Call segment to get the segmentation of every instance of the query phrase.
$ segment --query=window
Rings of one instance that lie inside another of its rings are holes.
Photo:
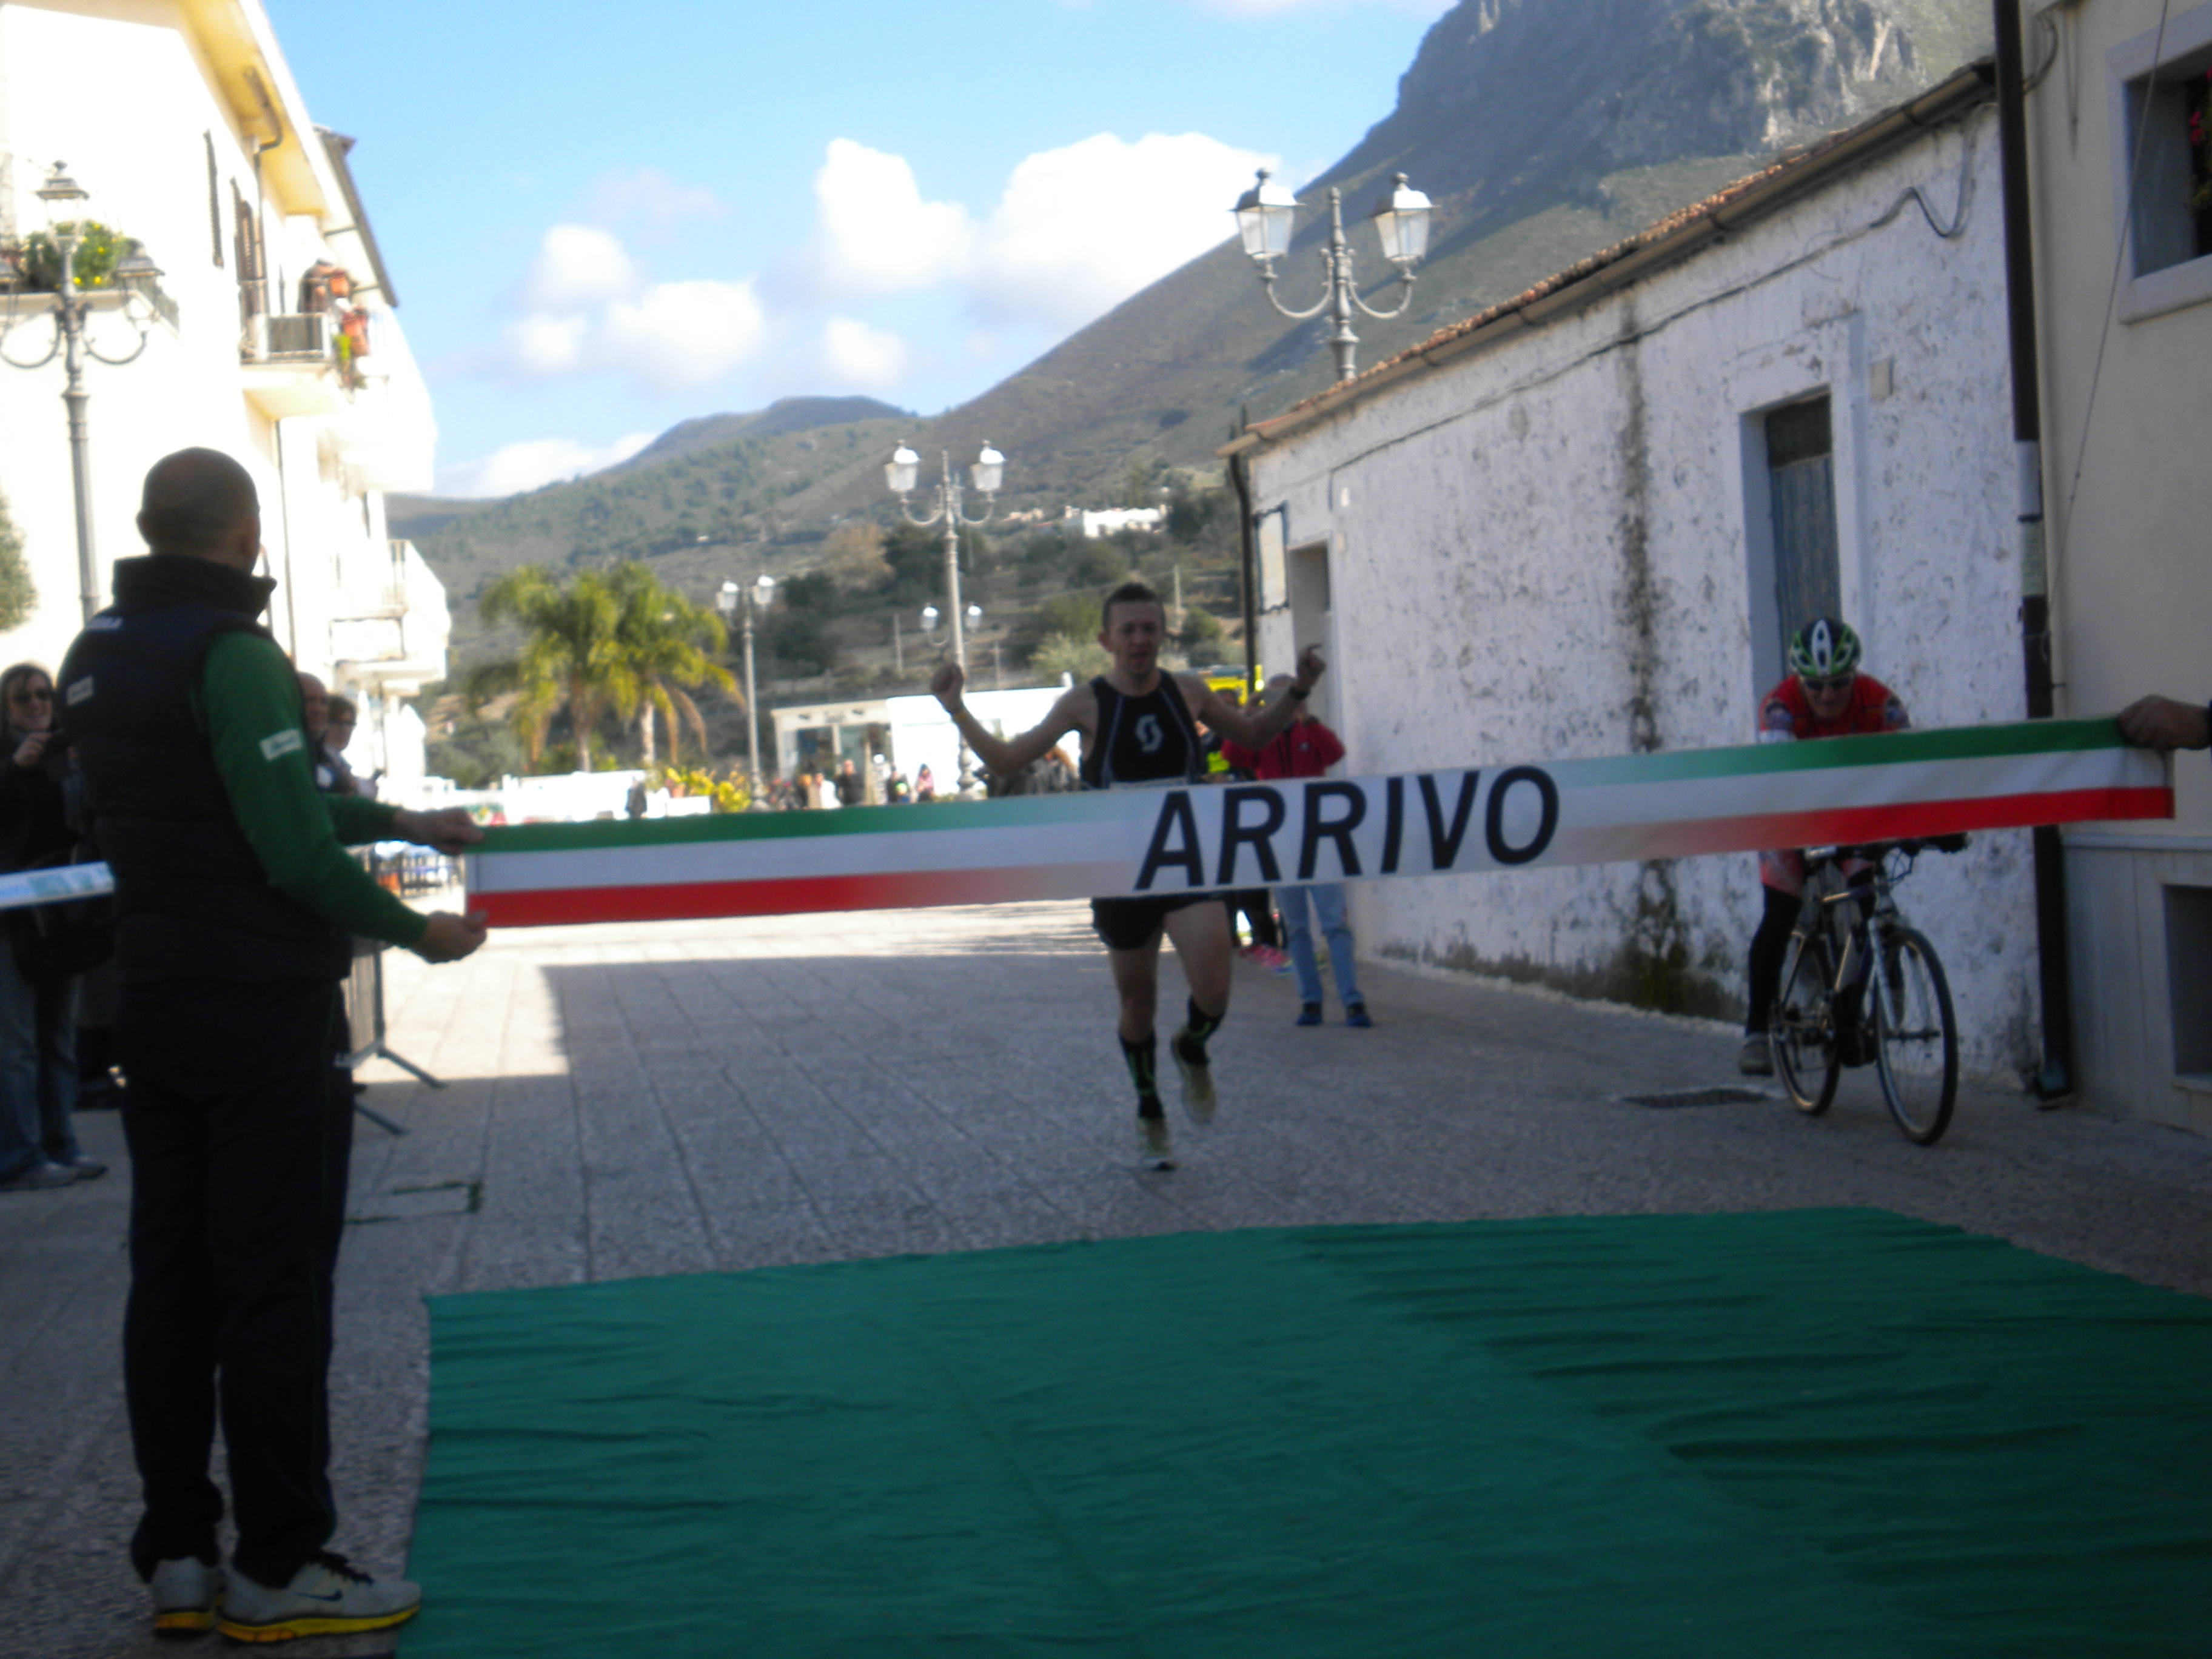
[[[2132,161],[2134,195],[2130,225],[2135,276],[2145,275],[2212,254],[2212,50],[2200,52],[2126,83],[2126,108],[2130,145],[2140,140],[2141,155]]]
[[[208,181],[208,203],[210,218],[211,252],[212,264],[219,269],[224,265],[219,191],[218,164],[211,131],[204,131]]]
[[[258,215],[234,182],[232,186],[237,270],[240,292],[241,323],[250,328],[255,318],[266,313],[267,304],[263,264],[264,248]]]
[[[2212,888],[2168,885],[2164,889],[2169,994],[2176,1074],[2212,1085]]]
[[[1771,522],[1778,652],[1785,663],[1789,636],[1818,617],[1840,615],[1842,609],[1830,398],[1824,395],[1771,410],[1763,419]]]
[[[2117,228],[2126,250],[2129,278],[2119,315],[2131,322],[2212,298],[2212,5],[2203,5],[2171,18],[2162,32],[2154,29],[2114,47],[2106,54]]]

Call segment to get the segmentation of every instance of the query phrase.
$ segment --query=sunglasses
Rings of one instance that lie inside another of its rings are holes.
[[[1808,694],[1829,694],[1849,690],[1854,682],[1856,675],[1844,675],[1826,678],[1802,678],[1801,683]]]

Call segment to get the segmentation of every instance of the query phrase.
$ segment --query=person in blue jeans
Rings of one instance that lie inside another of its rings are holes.
[[[1276,888],[1275,899],[1283,918],[1286,945],[1297,981],[1301,1003],[1295,1024],[1310,1027],[1322,1023],[1323,992],[1313,939],[1316,926],[1328,945],[1332,972],[1348,1026],[1365,1028],[1373,1023],[1357,982],[1352,939],[1345,917],[1345,889],[1341,883],[1319,883]],[[1270,686],[1287,686],[1296,706],[1291,722],[1261,750],[1224,741],[1220,753],[1231,767],[1244,768],[1261,781],[1321,777],[1346,753],[1332,729],[1311,714],[1288,676],[1276,676]]]

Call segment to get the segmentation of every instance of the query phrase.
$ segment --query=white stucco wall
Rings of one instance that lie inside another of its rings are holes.
[[[252,471],[261,500],[268,568],[282,583],[268,621],[301,668],[341,684],[348,618],[388,605],[391,564],[380,490],[427,486],[434,433],[427,392],[393,313],[376,309],[367,382],[339,412],[270,421],[248,400],[241,372],[233,187],[252,204],[258,195],[249,143],[216,92],[183,13],[167,0],[52,0],[0,5],[0,234],[21,235],[45,227],[46,207],[33,193],[57,160],[93,198],[81,212],[143,242],[178,311],[175,325],[155,323],[138,360],[119,368],[94,362],[86,371],[99,599],[105,602],[113,562],[144,551],[133,527],[141,479],[159,457],[191,444],[230,453]],[[59,361],[33,371],[0,366],[0,488],[23,540],[40,603],[24,625],[0,635],[0,660],[38,659],[56,667],[82,622],[72,474]],[[344,205],[325,159],[310,151],[334,218],[283,213],[273,195],[264,218],[272,307],[293,310],[301,272],[324,254],[372,281],[362,247],[341,232]],[[7,356],[34,362],[53,338],[52,314],[40,301],[0,298]],[[112,356],[129,351],[137,333],[120,314],[95,316],[90,337]],[[396,770],[420,775],[419,721],[386,720],[386,728],[416,750],[391,758]],[[210,216],[208,147],[215,150],[221,262]],[[442,674],[443,600],[434,599],[437,666]],[[288,103],[288,120],[316,143],[304,112]],[[296,99],[279,64],[270,68],[279,97]]]
[[[1286,507],[1288,546],[1328,546],[1334,720],[1357,773],[1748,743],[1757,696],[1747,536],[1765,512],[1763,449],[1754,445],[1747,488],[1745,426],[1759,411],[1824,389],[1832,395],[1844,611],[1868,639],[1869,668],[1900,693],[1921,726],[2006,720],[2023,716],[1999,194],[1993,118],[1986,107],[1598,306],[1407,380],[1255,454],[1255,508]],[[1708,995],[1741,999],[1743,957],[1760,904],[1753,859],[1741,854],[1650,868],[1632,865],[1362,886],[1353,906],[1362,950],[1507,969],[1602,993],[1632,939],[1685,947]],[[2029,1058],[2036,964],[2026,836],[1997,833],[1956,860],[1928,859],[1900,896],[1951,966],[1971,1067],[2001,1073]],[[1941,241],[1915,206],[1870,229],[1909,185],[1923,186],[1941,217],[1954,211],[1963,175],[1973,188],[1963,234]],[[1291,611],[1262,619],[1262,657],[1290,660]]]
[[[2212,473],[2206,466],[2205,415],[2212,398],[2212,255],[2139,275],[2121,212],[2136,131],[2120,88],[2159,58],[2176,69],[2201,64],[2212,43],[2212,4],[2160,6],[2157,0],[2088,0],[2060,11],[2054,67],[2028,97],[2045,433],[2043,456],[2059,712],[2106,714],[2152,691],[2201,703],[2212,695],[2212,575],[2208,575]],[[2210,1020],[2199,988],[2175,988],[2169,894],[2212,894],[2212,768],[2199,753],[2176,757],[2177,816],[2172,822],[2071,827],[2066,833],[2079,1095],[2100,1108],[2212,1133],[2212,1074],[2193,1070],[2179,1053],[2178,1024]]]

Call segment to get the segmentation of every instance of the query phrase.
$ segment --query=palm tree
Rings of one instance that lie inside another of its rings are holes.
[[[471,708],[478,709],[489,696],[510,691],[520,694],[510,720],[524,741],[532,766],[537,763],[552,713],[565,702],[571,718],[581,771],[592,769],[592,732],[600,711],[617,696],[622,669],[617,629],[622,608],[612,583],[602,572],[584,571],[564,583],[544,566],[521,566],[489,584],[477,601],[486,623],[517,622],[526,634],[522,650],[515,659],[480,667],[471,674],[465,688]]]
[[[613,672],[609,682],[610,698],[625,719],[636,718],[641,730],[643,764],[649,769],[656,764],[655,716],[667,723],[672,763],[681,758],[679,716],[691,726],[703,752],[708,742],[703,720],[689,690],[708,684],[735,696],[735,682],[728,670],[713,658],[726,647],[726,628],[719,617],[665,585],[641,563],[626,561],[613,570],[609,586],[618,604]]]

